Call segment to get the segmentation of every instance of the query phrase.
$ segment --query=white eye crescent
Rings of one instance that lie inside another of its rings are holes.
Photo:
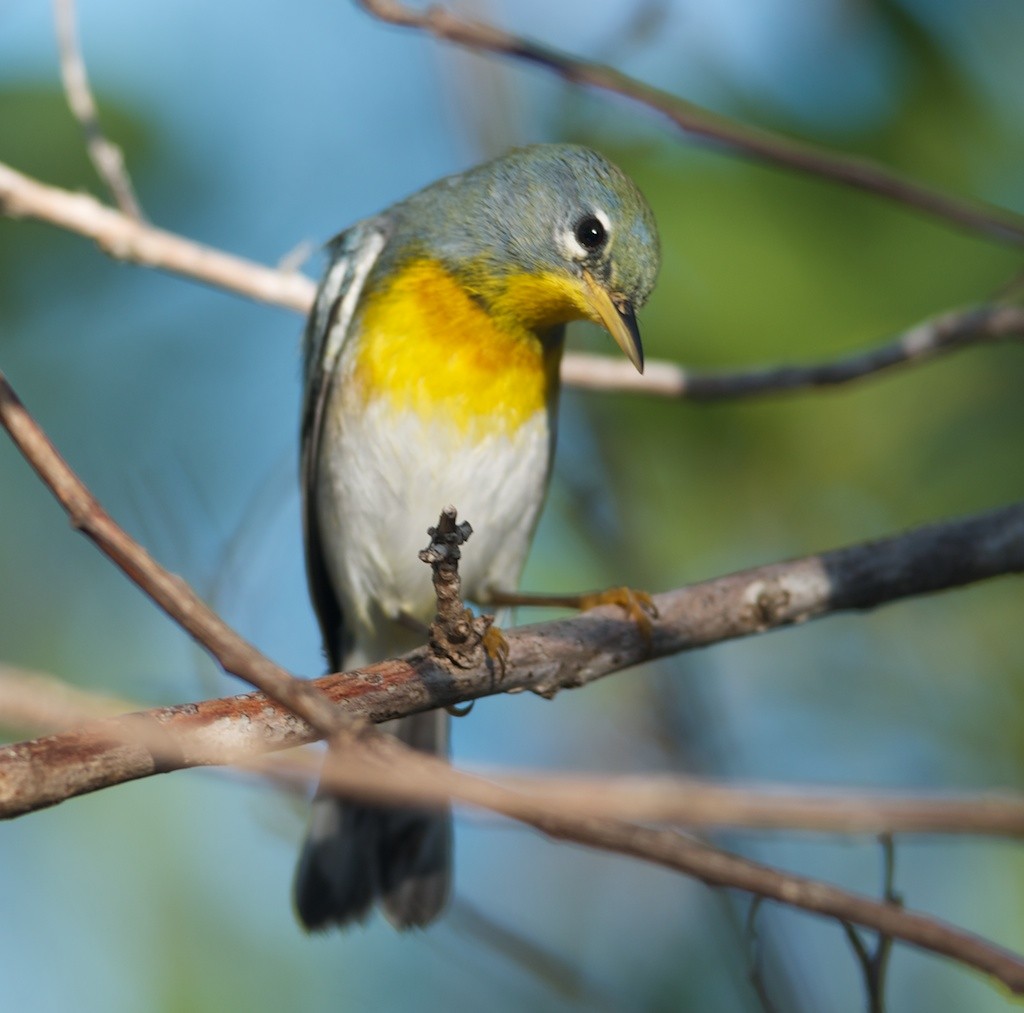
[[[601,251],[608,244],[610,232],[610,223],[606,213],[598,209],[583,212],[576,217],[569,228],[560,230],[556,235],[556,242],[565,256],[573,260],[583,260]]]

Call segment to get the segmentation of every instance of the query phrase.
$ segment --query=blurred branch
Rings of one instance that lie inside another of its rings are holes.
[[[885,1013],[885,984],[894,938],[883,933],[878,934],[873,948],[869,949],[855,926],[848,922],[841,922],[848,940],[861,968],[868,1002],[868,1013]],[[883,850],[884,866],[883,897],[888,904],[899,906],[903,903],[902,898],[895,890],[895,845],[891,835],[883,834],[880,841]]]
[[[55,27],[60,59],[61,74],[69,107],[82,128],[90,160],[119,208],[132,218],[141,219],[142,215],[120,148],[108,140],[101,130],[98,111],[88,80],[85,64],[81,54],[76,25],[75,0],[54,0]]]
[[[584,389],[642,393],[704,401],[712,401],[786,393],[849,383],[895,367],[920,363],[968,347],[1010,339],[1024,339],[1024,307],[1009,305],[984,305],[945,313],[920,323],[875,348],[848,357],[805,366],[794,365],[715,373],[696,373],[675,364],[657,361],[648,363],[642,376],[629,363],[602,355],[578,353],[564,359],[562,380]]]
[[[687,134],[704,139],[744,157],[817,176],[884,197],[997,240],[1018,245],[1024,243],[1024,217],[986,203],[954,196],[912,181],[866,159],[847,156],[740,123],[635,80],[601,64],[584,61],[480,21],[465,19],[438,5],[416,10],[394,0],[355,0],[369,14],[388,23],[423,31],[441,39],[476,50],[499,54],[543,67],[572,83],[600,89],[631,99],[661,114]]]
[[[455,770],[436,758],[412,752],[391,739],[379,736],[363,741],[363,748],[347,751],[345,762],[326,765],[320,781],[342,795],[389,803],[441,804],[453,800],[484,808],[535,827],[549,836],[648,861],[699,879],[710,886],[734,888],[848,923],[853,923],[961,962],[994,976],[1017,993],[1024,993],[1024,959],[981,938],[930,917],[733,855],[677,832],[641,826],[605,815],[585,815],[599,809],[581,805],[570,783],[555,779],[556,795],[545,796],[546,778],[493,781]],[[0,796],[10,785],[8,760],[18,752],[24,755],[37,776],[45,776],[49,763],[68,763],[80,769],[91,765],[93,757],[77,748],[92,740],[124,754],[148,753],[152,772],[171,770],[182,755],[194,751],[197,742],[182,732],[190,714],[205,704],[134,714],[65,735],[0,749]],[[307,789],[321,774],[319,757],[303,750],[272,756],[235,756],[239,767],[270,777],[276,782]],[[210,726],[207,747],[218,741],[218,731]],[[530,791],[508,785],[519,783]]]
[[[306,789],[314,786],[320,770],[320,754],[267,757],[265,751],[281,750],[313,740],[313,733],[289,719],[289,712],[259,693],[139,711],[136,706],[75,688],[56,678],[0,666],[0,724],[44,730],[74,730],[0,748],[0,818],[9,818],[37,808],[48,780],[67,783],[74,769],[90,768],[90,777],[109,777],[109,783],[93,783],[95,789],[153,773],[208,765],[233,764]],[[577,817],[678,825],[686,828],[797,831],[837,834],[956,834],[1024,838],[1024,794],[1008,792],[953,796],[864,792],[840,788],[726,785],[709,780],[666,776],[558,776],[489,769],[467,772],[529,798],[553,812]],[[443,778],[431,792],[417,786],[410,796],[398,794],[408,786],[385,784],[379,790],[397,801],[442,805],[451,798]],[[132,771],[124,766],[123,746],[137,746],[150,753],[149,770]],[[32,755],[31,795],[18,795],[15,786],[23,774],[29,784],[24,752]],[[315,681],[338,702],[343,702],[335,675]],[[352,674],[353,681],[373,677],[375,668]],[[164,756],[160,748],[172,741],[174,752]],[[337,788],[352,790],[346,779]]]
[[[81,689],[53,676],[0,663],[0,727],[36,732],[40,731],[53,732],[76,727],[88,722],[137,709],[128,702]]]
[[[693,373],[674,363],[649,359],[642,376],[627,362],[601,355],[566,353],[562,365],[562,378],[567,383],[589,390],[618,391],[699,400],[714,400],[755,396],[847,383],[899,365],[915,364],[962,348],[1020,336],[1024,331],[1024,308],[994,304],[950,312],[921,323],[875,349],[846,358],[809,366],[790,366],[709,374]],[[225,253],[136,220],[89,196],[45,185],[0,163],[0,211],[8,216],[35,218],[94,240],[101,249],[114,258],[174,273],[260,301],[307,314],[312,305],[316,284],[300,272],[278,270]]]

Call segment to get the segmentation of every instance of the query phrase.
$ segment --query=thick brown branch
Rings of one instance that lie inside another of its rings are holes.
[[[511,630],[507,635],[511,653],[499,684],[486,660],[466,669],[445,666],[427,649],[346,674],[325,676],[312,684],[354,717],[376,722],[435,707],[447,707],[499,692],[529,690],[551,696],[560,688],[578,687],[643,661],[851,609],[863,609],[1024,569],[1024,504],[924,528],[880,541],[741,572],[654,596],[659,613],[650,644],[610,606],[573,618]],[[11,816],[115,783],[149,775],[158,769],[226,762],[245,751],[282,749],[316,739],[312,729],[259,694],[249,695],[147,712],[147,719],[169,729],[181,749],[178,763],[158,765],[143,751],[129,755],[119,745],[97,741],[96,733],[74,733],[0,749],[0,815]]]
[[[479,51],[491,52],[539,65],[570,82],[607,91],[635,101],[659,113],[686,133],[752,159],[829,179],[898,202],[998,240],[1018,244],[1024,243],[1024,218],[1006,210],[977,201],[956,197],[917,183],[868,160],[838,154],[761,129],[749,127],[630,78],[604,65],[584,61],[476,20],[465,19],[438,5],[416,10],[394,0],[356,0],[370,14],[390,23],[428,32],[434,36]]]

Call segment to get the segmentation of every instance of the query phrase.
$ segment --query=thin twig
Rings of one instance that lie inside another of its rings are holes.
[[[367,12],[385,22],[426,32],[438,38],[479,51],[495,53],[543,67],[571,83],[601,89],[635,101],[663,115],[685,133],[748,158],[821,177],[887,198],[993,239],[1018,245],[1024,242],[1024,218],[1009,211],[978,201],[954,196],[905,178],[867,159],[842,155],[759,128],[750,127],[637,81],[602,64],[588,62],[501,30],[484,22],[462,18],[437,4],[416,10],[394,0],[356,0]]]
[[[83,130],[89,157],[97,173],[107,187],[117,206],[127,215],[135,219],[142,219],[142,213],[127,170],[121,149],[107,138],[100,127],[98,110],[90,86],[77,34],[75,0],[54,0],[54,12],[62,78],[69,107]]]
[[[718,401],[815,390],[825,387],[845,385],[899,366],[918,364],[961,349],[1011,339],[1024,339],[1024,307],[1013,305],[985,305],[947,312],[927,320],[871,349],[850,356],[808,365],[791,365],[715,373],[694,372],[675,364],[656,361],[648,363],[642,376],[630,364],[608,356],[579,353],[565,359],[562,370],[562,380],[583,389],[659,395],[697,401]]]

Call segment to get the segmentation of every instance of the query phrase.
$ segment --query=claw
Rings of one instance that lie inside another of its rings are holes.
[[[586,610],[603,605],[616,605],[625,611],[628,619],[634,623],[645,642],[650,643],[653,632],[653,620],[658,617],[658,610],[651,595],[647,592],[622,586],[581,595],[580,600],[580,609]]]
[[[510,651],[510,647],[507,639],[500,628],[492,624],[488,626],[481,639],[481,644],[488,657],[498,670],[499,679],[504,676]]]

